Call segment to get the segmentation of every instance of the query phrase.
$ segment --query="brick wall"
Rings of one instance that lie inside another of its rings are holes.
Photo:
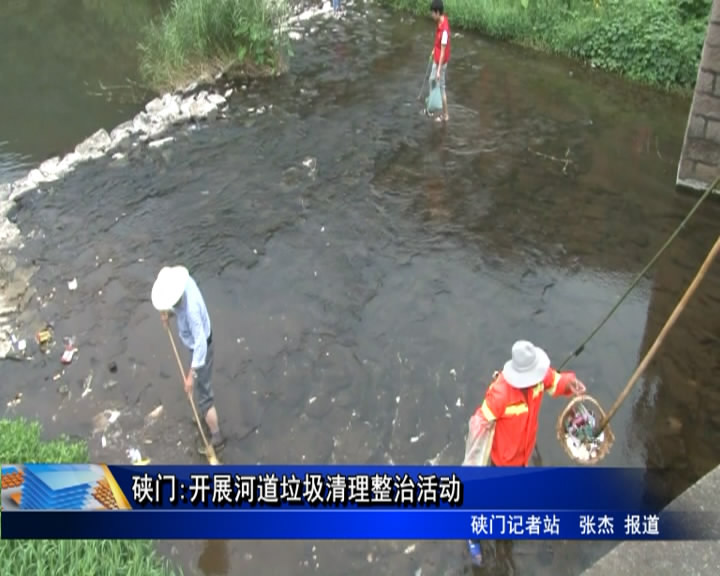
[[[720,173],[720,0],[713,0],[709,22],[696,84],[677,175],[677,186],[698,190],[704,190]]]

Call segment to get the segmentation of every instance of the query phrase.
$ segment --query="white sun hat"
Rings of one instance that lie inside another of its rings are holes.
[[[522,389],[530,388],[543,380],[550,366],[550,360],[545,351],[529,342],[520,340],[514,343],[512,350],[512,359],[505,363],[502,373],[504,378],[509,385],[515,388]]]
[[[184,293],[189,276],[189,271],[183,266],[166,267],[161,269],[154,283],[151,294],[151,298],[152,304],[157,311],[169,311],[176,305]]]

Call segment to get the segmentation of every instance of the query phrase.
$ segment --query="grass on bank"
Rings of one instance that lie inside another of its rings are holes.
[[[150,23],[144,32],[144,41],[140,44],[141,58],[141,72],[146,82],[157,91],[173,90],[200,79],[211,79],[218,73],[237,67],[255,75],[270,73],[279,69],[283,64],[288,45],[285,33],[277,32],[289,14],[288,0],[173,0],[169,10],[156,21]]]
[[[106,541],[57,540],[29,541],[2,540],[0,534],[0,557],[2,561],[2,573],[17,576],[53,576],[58,574],[77,576],[93,576],[100,574],[111,576],[169,576],[179,574],[169,562],[160,558],[149,541]],[[84,442],[73,441],[65,437],[46,442],[41,439],[41,426],[22,419],[14,420],[1,419],[0,424],[0,462],[8,464],[34,462],[77,463],[88,462],[88,449]]]
[[[695,82],[712,0],[445,0],[444,5],[452,27],[475,30],[497,39],[510,41],[530,47],[579,59],[597,68],[621,74],[635,81],[663,88],[683,91],[692,89]],[[428,16],[430,0],[380,0],[392,8]]]

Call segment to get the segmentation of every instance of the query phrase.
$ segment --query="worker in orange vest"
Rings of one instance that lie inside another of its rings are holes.
[[[554,369],[546,352],[528,341],[518,341],[513,344],[511,357],[489,387],[482,405],[478,407],[471,420],[470,433],[474,435],[486,431],[494,422],[495,430],[490,456],[490,466],[507,467],[526,467],[530,461],[536,442],[539,414],[544,394],[548,393],[553,397],[585,394],[586,386],[579,381],[574,372],[559,372]],[[469,541],[468,546],[474,564],[482,563],[482,553],[478,542]]]

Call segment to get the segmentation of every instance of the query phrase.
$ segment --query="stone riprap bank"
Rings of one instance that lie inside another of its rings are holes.
[[[720,173],[720,0],[713,0],[704,46],[684,141],[676,182],[679,187],[703,191]]]
[[[205,91],[191,93],[196,87],[190,86],[185,91],[173,94],[167,94],[148,103],[143,111],[134,118],[118,126],[109,133],[103,129],[97,131],[64,157],[55,157],[45,161],[22,178],[11,184],[0,185],[0,244],[2,251],[0,258],[0,359],[7,357],[14,349],[13,335],[16,331],[15,318],[34,296],[34,291],[29,282],[35,270],[18,267],[13,251],[22,247],[17,227],[6,217],[15,200],[32,191],[42,192],[42,186],[56,181],[72,171],[82,163],[112,153],[116,159],[124,155],[124,151],[146,140],[149,147],[157,147],[171,141],[173,137],[159,138],[171,126],[193,121],[210,119],[225,109],[232,90],[228,90],[224,95]]]
[[[13,335],[18,331],[18,316],[36,294],[30,282],[35,269],[18,267],[14,253],[22,247],[19,230],[7,217],[14,202],[30,191],[42,192],[44,186],[60,179],[75,169],[81,163],[110,154],[115,158],[121,158],[127,150],[145,141],[150,148],[161,146],[173,140],[173,136],[161,137],[171,127],[193,122],[211,120],[226,110],[233,89],[228,89],[222,93],[204,90],[198,92],[197,84],[193,84],[182,90],[166,94],[147,103],[144,110],[130,120],[121,124],[108,133],[104,128],[96,132],[63,157],[55,157],[47,160],[24,177],[10,184],[0,184],[0,359],[5,358],[14,351]],[[309,24],[316,17],[329,18],[333,12],[332,4],[326,0],[321,6],[296,6],[293,14],[281,26],[295,41],[303,38],[317,30]],[[262,107],[252,113],[261,114],[266,110]],[[352,6],[353,0],[347,0],[343,6]]]

